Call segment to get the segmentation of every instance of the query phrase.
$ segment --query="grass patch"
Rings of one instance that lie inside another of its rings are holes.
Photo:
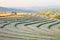
[[[60,24],[60,20],[59,22],[52,24],[48,26],[49,30],[52,26],[59,24]]]

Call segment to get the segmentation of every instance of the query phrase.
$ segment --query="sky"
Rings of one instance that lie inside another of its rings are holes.
[[[1,6],[4,7],[37,7],[35,6],[40,7],[41,7],[54,6],[60,6],[60,0],[0,0],[0,8]]]

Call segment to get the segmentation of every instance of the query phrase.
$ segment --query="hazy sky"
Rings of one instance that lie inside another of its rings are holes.
[[[37,6],[38,8],[38,6],[42,7],[51,6],[60,6],[60,0],[0,0],[0,6],[7,7],[30,7]]]

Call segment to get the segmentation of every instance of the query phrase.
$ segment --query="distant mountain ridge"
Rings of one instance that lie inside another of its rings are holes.
[[[25,9],[21,8],[23,9],[18,8],[20,9],[14,8],[12,8],[0,7],[0,11],[4,11],[15,12],[33,12],[35,10],[29,10]]]
[[[4,7],[0,7],[0,11],[4,11],[15,12],[34,12],[38,11],[50,9],[48,7],[47,8],[41,7],[28,7],[24,8],[26,7],[18,8],[10,8]],[[55,10],[60,8],[50,8],[51,10]]]

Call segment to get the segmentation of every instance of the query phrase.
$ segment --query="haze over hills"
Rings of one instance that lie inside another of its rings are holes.
[[[32,12],[44,10],[50,9],[53,10],[54,9],[55,10],[60,8],[58,7],[27,7],[23,8],[25,7],[19,8],[12,8],[4,7],[0,7],[0,11],[4,11],[15,12]]]
[[[0,11],[5,11],[16,12],[32,12],[40,10],[40,8],[12,8],[4,7],[0,7]]]

